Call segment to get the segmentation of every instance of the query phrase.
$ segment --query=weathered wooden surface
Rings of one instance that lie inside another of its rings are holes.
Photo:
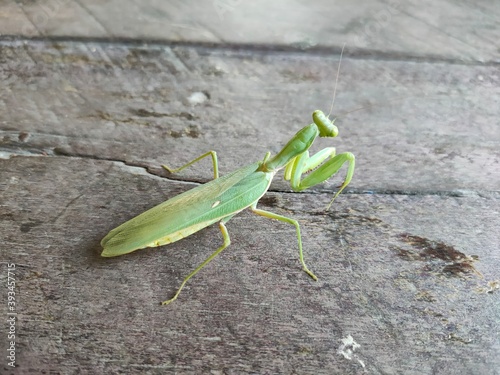
[[[149,0],[139,2],[132,0],[113,0],[104,2],[92,0],[51,0],[35,2],[9,0],[0,14],[0,32],[5,35],[108,38],[181,41],[221,44],[242,44],[267,45],[274,49],[288,46],[300,49],[328,49],[345,43],[360,54],[413,56],[418,57],[435,57],[460,61],[499,62],[497,42],[500,37],[498,22],[500,7],[497,2],[484,0],[475,2],[432,0],[413,2],[396,0],[346,1],[339,4],[323,0],[305,1],[276,0],[271,2],[264,0],[245,1],[239,0],[215,0],[211,1],[179,0],[164,2]]]
[[[338,57],[282,54],[251,54],[184,47],[153,46],[132,47],[93,43],[86,44],[30,42],[2,44],[2,54],[6,56],[5,85],[0,97],[4,105],[3,131],[6,151],[40,152],[114,160],[154,167],[159,174],[161,163],[179,165],[212,148],[220,152],[222,172],[263,157],[266,151],[278,151],[294,132],[311,121],[312,110],[319,108],[329,111]],[[402,61],[361,60],[345,58],[335,112],[374,105],[336,120],[340,130],[339,151],[352,151],[358,156],[357,177],[350,188],[359,191],[398,191],[446,193],[462,190],[498,190],[498,162],[500,154],[497,115],[499,88],[498,67],[439,64],[419,64]],[[182,174],[207,179],[213,174],[203,170],[210,162],[187,171]],[[206,99],[201,105],[193,105],[188,98],[197,93]],[[19,131],[30,133],[23,141],[19,141]],[[402,100],[387,103],[396,97]]]
[[[487,284],[498,277],[498,220],[499,202],[497,198],[384,195],[344,195],[328,215],[323,210],[327,195],[270,193],[260,207],[297,218],[302,224],[307,261],[321,279],[315,284],[300,270],[291,227],[245,213],[227,223],[233,241],[231,248],[193,280],[175,303],[165,308],[157,304],[172,294],[184,275],[222,242],[215,226],[161,250],[150,249],[119,258],[107,259],[98,257],[99,241],[108,229],[157,202],[187,189],[189,185],[165,180],[146,174],[143,170],[105,161],[60,157],[16,158],[1,161],[8,189],[17,192],[4,201],[4,235],[8,260],[17,263],[19,328],[19,362],[21,370],[42,368],[70,372],[114,373],[126,368],[133,372],[226,373],[359,373],[364,369],[371,373],[493,373],[498,366],[498,290]],[[339,353],[340,340],[351,335],[360,346],[349,361]],[[478,256],[478,261],[471,263],[485,278],[476,276],[452,248],[466,256]]]
[[[177,166],[210,149],[218,151],[222,174],[262,157],[267,150],[277,152],[296,130],[308,123],[313,109],[328,110],[339,54],[322,51],[350,38],[344,23],[350,17],[366,27],[382,3],[373,3],[357,10],[336,9],[341,16],[331,17],[319,4],[301,8],[287,6],[304,20],[308,9],[322,21],[298,21],[290,10],[273,30],[283,38],[296,25],[296,35],[309,36],[314,25],[319,48],[298,43],[309,52],[275,51],[295,43],[255,27],[275,10],[250,13],[243,3],[233,2],[233,12],[225,13],[227,30],[234,30],[236,19],[246,34],[226,32],[223,37],[203,39],[187,31],[172,33],[172,21],[160,32],[160,19],[178,20],[183,26],[199,23],[204,31],[223,27],[217,17],[199,21],[207,5],[196,8],[146,5],[122,6],[120,18],[111,16],[112,5],[68,2],[31,35],[13,19],[35,20],[37,4],[10,4],[0,8],[0,34],[55,37],[50,40],[3,39],[0,43],[0,192],[1,278],[5,286],[8,263],[16,263],[17,368],[13,371],[2,357],[1,369],[7,373],[44,373],[315,374],[498,374],[500,366],[500,275],[499,74],[493,42],[498,29],[486,27],[495,14],[495,6],[484,4],[474,10],[444,3],[421,12],[399,9],[406,22],[396,16],[377,34],[369,34],[374,43],[369,52],[362,44],[346,50],[334,114],[363,106],[376,105],[337,119],[341,136],[331,142],[319,141],[315,149],[333,144],[341,151],[352,151],[358,158],[354,181],[327,214],[323,210],[340,178],[301,194],[291,193],[288,185],[277,178],[259,207],[298,219],[302,227],[306,261],[321,279],[316,284],[301,271],[292,227],[244,212],[227,223],[233,245],[191,281],[174,304],[162,308],[158,302],[171,296],[185,276],[222,242],[218,228],[210,228],[164,248],[145,250],[109,260],[99,257],[101,238],[113,227],[156,204],[211,178],[210,161],[205,161],[175,176],[162,172],[160,163]],[[121,37],[221,43],[211,46],[62,40],[59,36]],[[442,22],[442,34],[431,26],[436,15],[449,13],[455,8],[458,19],[467,17],[469,28],[459,36],[473,50],[458,43],[451,21]],[[399,30],[406,28],[420,36],[436,33],[424,48]],[[269,49],[224,48],[227,43],[271,44]],[[355,349],[341,345],[350,335],[358,345]],[[408,19],[419,20],[429,28],[414,29]],[[0,351],[6,353],[8,340],[2,333]],[[339,39],[327,25],[344,28]],[[149,21],[125,29],[135,18]],[[459,54],[466,60],[487,62],[460,64]],[[6,301],[2,299],[2,316],[6,316]],[[397,96],[408,99],[386,103]]]

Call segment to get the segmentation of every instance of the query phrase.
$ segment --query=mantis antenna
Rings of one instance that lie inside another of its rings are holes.
[[[327,116],[327,118],[329,118],[333,110],[334,103],[336,95],[336,91],[338,82],[341,64],[343,54],[346,44],[347,43],[344,43],[342,48],[339,60],[336,78],[334,88],[333,96],[329,112]]]

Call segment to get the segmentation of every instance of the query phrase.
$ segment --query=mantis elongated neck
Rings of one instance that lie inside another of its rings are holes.
[[[319,131],[317,125],[313,123],[299,130],[294,136],[283,148],[280,152],[269,160],[268,161],[264,160],[260,170],[267,172],[278,170],[282,168],[291,160],[309,149],[315,139],[319,135]]]

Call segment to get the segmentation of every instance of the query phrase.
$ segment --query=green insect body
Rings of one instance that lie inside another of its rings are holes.
[[[174,242],[200,230],[228,216],[228,212],[236,213],[247,207],[254,201],[259,199],[267,189],[270,181],[263,172],[255,173],[260,163],[255,163],[227,175],[195,188],[166,201],[112,230],[101,242],[104,249],[102,256],[111,257],[125,254],[142,248],[160,246]],[[246,189],[244,183],[245,179],[257,183],[250,189]]]
[[[307,267],[303,258],[302,245],[299,225],[296,220],[256,208],[257,202],[266,193],[274,176],[278,170],[285,168],[285,179],[290,181],[293,191],[301,191],[323,182],[338,172],[346,162],[348,167],[345,179],[328,206],[327,210],[335,199],[350,182],[353,176],[355,163],[355,156],[348,152],[336,155],[333,147],[326,148],[310,157],[308,150],[317,137],[337,137],[338,128],[320,111],[314,111],[313,116],[313,123],[299,130],[278,154],[271,158],[270,151],[266,154],[263,160],[241,168],[229,174],[219,178],[217,158],[215,151],[208,152],[179,168],[174,170],[164,166],[170,172],[178,172],[211,154],[214,170],[214,180],[181,194],[158,205],[110,231],[101,241],[103,257],[113,257],[129,253],[142,248],[160,246],[174,242],[192,234],[219,221],[224,243],[211,255],[186,277],[173,297],[161,304],[167,304],[175,300],[189,279],[193,276],[230,244],[230,238],[225,224],[236,214],[249,207],[256,214],[295,225],[298,241],[299,257],[304,271],[317,281],[317,277]],[[302,179],[304,172],[308,174]]]

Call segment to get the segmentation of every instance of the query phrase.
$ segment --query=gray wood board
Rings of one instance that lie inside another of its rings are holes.
[[[221,243],[221,235],[215,226],[162,249],[150,249],[112,259],[100,258],[99,240],[113,227],[160,202],[212,177],[208,160],[174,177],[160,170],[161,163],[177,166],[208,150],[218,150],[222,173],[261,158],[268,149],[276,153],[295,131],[309,122],[312,109],[329,109],[338,58],[327,54],[271,53],[161,45],[133,46],[99,43],[51,43],[30,41],[1,43],[3,89],[0,93],[1,165],[1,262],[16,264],[18,293],[18,371],[120,373],[314,373],[497,374],[499,366],[499,206],[498,67],[345,57],[340,78],[335,113],[362,106],[376,105],[337,119],[341,137],[332,141],[321,140],[315,149],[333,144],[341,151],[352,151],[358,158],[356,174],[347,194],[342,195],[327,214],[323,210],[340,178],[301,194],[291,193],[288,185],[277,180],[260,207],[298,219],[302,227],[306,260],[321,279],[316,283],[300,270],[293,227],[243,212],[228,223],[233,245],[191,281],[175,303],[165,308],[157,303],[171,296],[185,276]],[[341,345],[350,335],[360,346],[355,348]],[[195,106],[192,93],[204,100]],[[410,99],[387,103],[396,96]]]
[[[328,112],[333,92],[338,56],[279,53],[262,53],[161,46],[130,47],[105,44],[57,43],[51,46],[41,42],[3,42],[2,46],[4,87],[0,94],[0,99],[4,115],[2,121],[3,151],[74,155],[146,165],[161,173],[159,164],[179,165],[211,149],[219,151],[222,173],[263,158],[266,151],[277,152],[296,131],[311,121],[310,115],[315,108]],[[338,145],[338,152],[351,151],[358,157],[356,178],[350,187],[352,191],[393,191],[461,194],[465,191],[499,191],[500,140],[498,136],[498,99],[500,95],[500,74],[498,66],[483,66],[356,59],[344,58],[334,115],[360,107],[368,107],[337,119],[340,135],[337,140],[317,142],[321,145]],[[182,175],[207,180],[211,176],[208,162],[187,171]],[[207,100],[196,106],[189,98],[194,94]],[[325,186],[330,190],[337,185],[337,181]],[[279,189],[287,189],[288,184],[278,183]]]
[[[330,195],[269,193],[260,207],[298,219],[302,226],[306,260],[320,278],[316,283],[300,270],[293,227],[243,212],[228,223],[233,245],[195,277],[175,303],[163,308],[158,302],[171,296],[183,278],[222,242],[216,226],[161,249],[149,249],[109,260],[99,257],[99,240],[116,224],[171,196],[190,188],[190,184],[166,180],[120,163],[68,157],[16,157],[1,161],[3,259],[16,264],[18,327],[18,361],[24,374],[39,368],[57,373],[117,373],[125,368],[134,373],[301,373],[330,374],[334,373],[477,374],[496,374],[499,366],[499,300],[494,281],[500,279],[497,229],[500,223],[498,197],[459,197],[384,195],[343,195],[328,214],[322,210]],[[340,346],[350,335],[360,347],[354,348]]]
[[[497,43],[500,37],[498,22],[500,15],[500,6],[498,2],[485,0],[475,1],[426,0],[421,1],[377,0],[356,0],[337,2],[322,0],[305,1],[276,0],[272,2],[261,0],[248,1],[234,0],[218,0],[210,1],[182,0],[163,2],[156,1],[112,0],[104,2],[93,0],[59,0],[34,2],[7,0],[0,14],[0,34],[19,35],[30,37],[59,37],[122,38],[224,44],[286,46],[299,49],[335,48],[344,43],[361,54],[367,53],[422,57],[432,56],[463,61],[499,62]]]

